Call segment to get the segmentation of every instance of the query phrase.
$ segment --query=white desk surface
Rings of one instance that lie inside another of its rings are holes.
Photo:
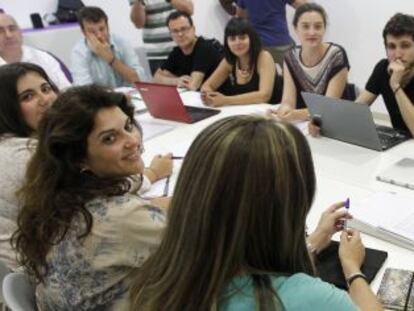
[[[414,157],[414,143],[413,139],[383,152],[379,152],[323,137],[315,138],[309,136],[306,129],[302,131],[307,136],[312,152],[317,178],[317,190],[315,201],[309,214],[307,222],[310,230],[315,227],[321,213],[333,203],[344,200],[349,197],[351,202],[357,202],[377,191],[390,191],[405,194],[414,197],[414,191],[377,181],[375,177],[377,173],[403,157]],[[212,117],[193,124],[186,124],[155,119],[159,122],[175,125],[174,129],[145,142],[145,149],[144,160],[148,163],[154,155],[171,151],[176,149],[178,145],[189,145],[202,129],[215,121],[228,116],[243,114],[264,114],[266,110],[272,106],[264,104],[256,105],[223,107],[218,115]],[[384,265],[371,285],[376,293],[386,267],[414,270],[414,252],[394,245],[368,235],[362,234],[365,246],[388,251],[388,257]],[[200,102],[195,93],[182,96],[184,102],[189,105],[200,106]],[[137,116],[137,120],[151,120],[152,118],[147,112]],[[352,215],[352,204],[350,211]]]

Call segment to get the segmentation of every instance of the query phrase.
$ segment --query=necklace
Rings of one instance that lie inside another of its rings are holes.
[[[246,68],[241,68],[240,64],[238,61],[236,64],[236,70],[240,78],[244,80],[248,79],[251,76],[252,72],[252,68],[251,70],[250,66]]]

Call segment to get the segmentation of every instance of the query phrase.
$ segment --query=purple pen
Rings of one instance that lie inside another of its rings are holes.
[[[345,207],[348,215],[349,212],[350,204],[350,200],[348,197],[345,201]],[[347,223],[347,219],[346,217],[343,221],[343,230],[347,230],[348,228]]]

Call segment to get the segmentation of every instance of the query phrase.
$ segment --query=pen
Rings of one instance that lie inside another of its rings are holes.
[[[348,214],[349,212],[350,204],[350,200],[348,197],[345,202],[345,207]],[[347,225],[347,219],[345,218],[343,222],[343,230],[347,230],[348,226]]]
[[[181,160],[185,158],[182,156],[172,156],[172,160]]]
[[[168,196],[169,188],[170,177],[169,175],[166,179],[164,188],[163,192],[163,196],[166,197]]]

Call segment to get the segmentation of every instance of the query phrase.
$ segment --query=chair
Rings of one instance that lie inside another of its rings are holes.
[[[7,306],[9,308],[13,311],[37,311],[35,296],[35,291],[34,287],[29,278],[26,274],[22,273],[13,272],[6,275],[3,281],[2,287],[4,299]]]
[[[10,271],[7,267],[4,262],[0,261],[0,289],[3,283],[3,279],[4,279],[6,275],[10,273]],[[2,294],[2,291],[0,291],[0,310],[5,310],[5,302],[4,298]]]
[[[58,57],[54,54],[48,51],[43,50],[45,52],[55,59],[59,64],[62,71],[70,83],[73,83],[73,78],[71,73],[69,69],[63,61]]]

